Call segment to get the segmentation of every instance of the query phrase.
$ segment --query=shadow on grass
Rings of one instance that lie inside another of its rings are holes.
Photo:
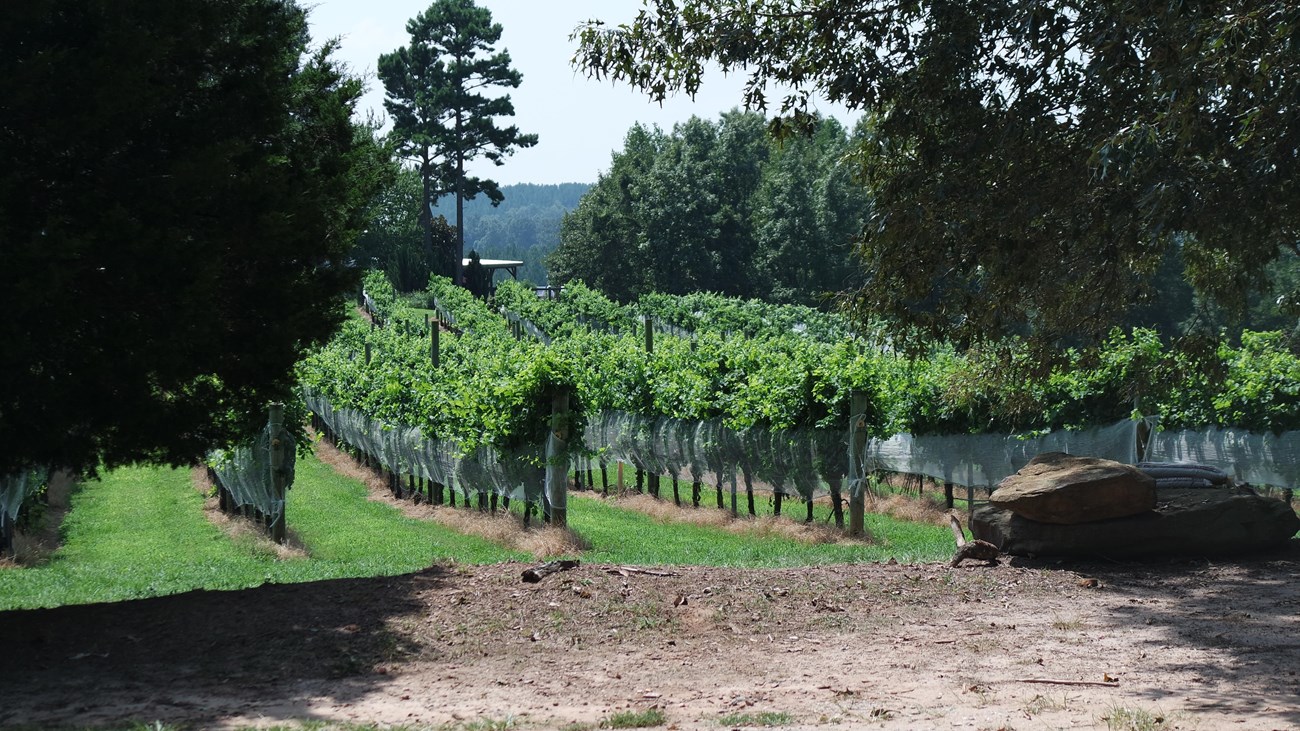
[[[385,664],[409,659],[421,649],[391,629],[390,620],[419,614],[425,606],[419,594],[447,585],[455,570],[437,566],[406,575],[263,586],[239,591],[198,591],[141,600],[0,613],[0,727],[91,727],[139,720],[173,722],[202,727],[221,717],[244,713],[273,696],[279,712],[304,721],[312,718],[305,703],[312,696],[346,704],[386,678]]]

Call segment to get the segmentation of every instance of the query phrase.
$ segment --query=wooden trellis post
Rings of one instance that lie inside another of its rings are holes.
[[[567,478],[568,464],[565,456],[569,439],[569,406],[570,396],[566,389],[552,394],[551,437],[548,441],[546,453],[546,473],[544,489],[546,499],[550,506],[551,525],[561,527],[567,527]]]
[[[867,394],[854,392],[851,397],[851,419],[850,460],[851,470],[850,479],[854,481],[850,496],[850,511],[849,534],[856,537],[865,536],[865,473],[861,461],[867,442],[867,435],[864,415],[869,405]]]
[[[269,422],[268,427],[271,433],[269,448],[273,496],[280,508],[279,514],[272,517],[271,536],[276,543],[284,543],[287,536],[286,522],[287,504],[286,496],[287,484],[285,446],[283,438],[284,424],[284,405],[278,403],[270,405]]]

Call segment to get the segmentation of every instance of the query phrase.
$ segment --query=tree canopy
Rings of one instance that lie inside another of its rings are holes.
[[[0,475],[41,464],[84,470],[136,461],[190,464],[211,448],[238,441],[266,422],[266,403],[293,395],[293,366],[308,350],[327,340],[342,320],[341,297],[358,283],[348,258],[369,202],[385,181],[388,154],[350,118],[363,86],[331,60],[332,44],[311,50],[304,10],[288,0],[31,0],[0,12],[0,220],[0,300],[6,313],[0,328]]]
[[[578,279],[623,302],[651,292],[680,294],[701,291],[760,298],[774,302],[821,305],[829,293],[844,286],[851,241],[862,225],[866,206],[863,189],[851,179],[844,156],[851,148],[851,134],[834,119],[812,120],[817,132],[810,137],[777,141],[769,137],[763,115],[733,110],[715,121],[694,117],[668,131],[636,125],[628,132],[623,149],[615,152],[610,167],[562,223],[560,245],[547,260],[555,283]]]
[[[1296,186],[1300,137],[1300,51],[1300,7],[1288,0],[1194,3],[1075,2],[1071,0],[995,0],[971,3],[928,0],[649,0],[633,23],[615,28],[593,20],[577,32],[576,64],[594,76],[627,81],[655,98],[699,89],[707,62],[748,75],[746,104],[761,110],[774,86],[786,86],[778,132],[801,126],[814,94],[868,113],[870,126],[858,145],[857,162],[873,203],[858,246],[863,277],[850,299],[859,311],[961,340],[1008,332],[1099,333],[1150,296],[1159,267],[1175,249],[1197,294],[1229,309],[1243,307],[1248,292],[1264,283],[1268,264],[1297,248],[1300,214]]]
[[[457,208],[457,250],[450,252],[451,272],[440,262],[440,273],[458,278],[464,251],[463,202],[483,193],[495,204],[503,199],[497,183],[466,174],[466,162],[482,157],[500,166],[514,148],[535,146],[537,135],[521,133],[516,126],[498,127],[495,118],[515,115],[509,94],[487,96],[482,92],[493,87],[518,88],[523,76],[511,67],[509,52],[495,50],[503,29],[492,21],[491,12],[469,0],[436,0],[429,7],[406,24],[411,43],[379,58],[378,73],[386,89],[385,107],[393,117],[393,136],[403,154],[417,162],[424,182],[424,221],[431,221],[430,207],[442,193],[454,194]],[[433,256],[430,228],[426,223],[426,247]]]

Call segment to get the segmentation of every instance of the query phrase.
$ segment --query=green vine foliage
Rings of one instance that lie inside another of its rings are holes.
[[[569,285],[558,299],[540,299],[528,288],[505,282],[491,307],[445,279],[434,277],[426,294],[455,316],[459,332],[442,332],[439,368],[431,366],[428,333],[407,308],[380,286],[369,290],[390,314],[390,326],[378,330],[354,321],[300,367],[301,381],[339,406],[357,409],[390,423],[418,426],[431,438],[455,440],[468,451],[483,446],[510,449],[543,443],[550,428],[550,396],[561,389],[571,393],[571,429],[580,430],[586,417],[606,410],[721,424],[731,429],[807,430],[841,434],[848,424],[853,393],[863,395],[865,427],[870,435],[980,433],[1022,434],[1103,425],[1138,414],[1160,414],[1162,428],[1240,427],[1256,431],[1300,430],[1300,364],[1281,333],[1244,333],[1239,348],[1212,341],[1182,341],[1175,347],[1150,330],[1114,331],[1099,350],[1063,350],[1047,357],[1015,339],[963,352],[936,346],[924,357],[908,357],[863,337],[819,338],[787,327],[791,320],[808,320],[802,307],[787,313],[757,307],[768,327],[733,328],[740,316],[699,319],[692,338],[655,333],[652,352],[647,352],[641,310],[613,303],[579,284]],[[498,306],[532,321],[554,338],[550,345],[514,337]],[[656,315],[697,310],[708,297],[656,298]],[[365,364],[366,342],[371,346],[371,363]]]

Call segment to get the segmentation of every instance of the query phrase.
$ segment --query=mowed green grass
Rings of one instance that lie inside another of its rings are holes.
[[[307,554],[280,558],[265,540],[227,535],[204,516],[203,497],[192,486],[189,471],[135,467],[116,470],[76,491],[62,530],[63,544],[47,563],[36,567],[0,569],[0,610],[124,600],[177,593],[194,589],[240,589],[264,584],[405,573],[443,561],[478,564],[533,558],[432,522],[409,518],[388,505],[368,499],[366,488],[311,457],[298,460],[296,482],[289,494],[288,519],[291,533]],[[572,493],[569,508],[569,525],[593,547],[577,557],[589,562],[635,565],[702,565],[744,567],[787,567],[895,559],[905,562],[941,560],[951,555],[951,537],[946,529],[868,514],[866,524],[875,541],[814,544],[784,537],[659,519],[586,493]],[[789,500],[785,511],[791,518],[803,518],[804,505]],[[826,520],[826,507],[817,505],[817,520]],[[716,511],[715,502],[705,502],[700,510]]]
[[[288,495],[288,526],[310,555],[280,559],[265,541],[228,536],[204,516],[202,495],[192,487],[189,471],[160,468],[131,467],[115,470],[77,490],[62,528],[63,544],[43,566],[0,569],[0,610],[124,600],[177,593],[194,589],[240,589],[272,582],[281,583],[405,573],[445,560],[484,564],[528,557],[475,537],[463,535],[434,523],[407,518],[389,506],[368,500],[364,485],[338,475],[313,457],[298,461],[296,483]]]
[[[932,561],[950,558],[952,551],[952,537],[949,529],[938,526],[901,521],[885,516],[868,514],[864,522],[874,541],[816,544],[782,537],[657,519],[642,513],[617,507],[615,503],[579,493],[569,495],[569,525],[593,546],[581,556],[587,561],[636,565],[668,565],[677,564],[776,568],[826,564],[883,561],[892,557],[903,563]],[[804,504],[792,501],[786,505],[797,510],[784,511],[789,517],[804,516]],[[699,510],[717,510],[715,501],[712,508],[703,503]],[[819,505],[816,513],[824,516],[824,512]]]

